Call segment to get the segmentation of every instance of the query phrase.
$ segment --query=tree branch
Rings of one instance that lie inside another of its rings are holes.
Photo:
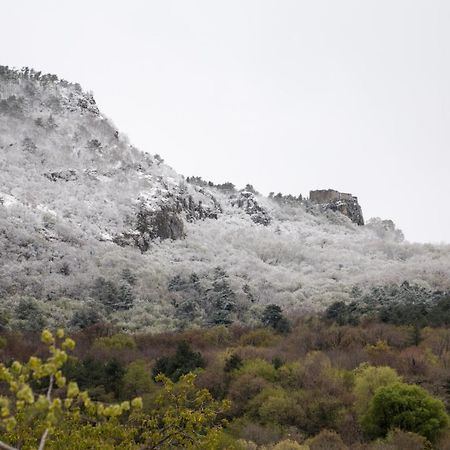
[[[3,443],[1,440],[0,443],[0,449],[7,450],[18,450],[17,448],[7,445],[9,444]]]
[[[45,444],[49,431],[48,427],[44,432],[41,438],[39,445],[38,450],[44,450]]]
[[[175,436],[180,435],[184,437],[189,441],[194,441],[193,437],[184,432],[182,428],[178,427],[177,427],[176,431],[170,433],[163,438],[159,441],[155,443],[147,445],[146,446],[141,448],[140,450],[157,450],[161,444],[174,437]]]
[[[50,403],[51,401],[51,395],[53,387],[54,381],[54,375],[51,375],[50,377],[48,390],[47,393],[47,399]]]
[[[40,440],[38,450],[44,450],[45,445],[47,437],[48,437],[49,430],[47,427],[44,432]],[[51,375],[50,377],[48,390],[47,391],[47,399],[50,404],[51,401],[51,396],[54,383],[54,375]]]

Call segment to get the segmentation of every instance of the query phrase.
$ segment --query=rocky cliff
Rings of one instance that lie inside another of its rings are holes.
[[[341,193],[331,189],[326,190],[318,190],[310,191],[310,201],[319,205],[323,211],[331,210],[330,211],[338,212],[348,217],[353,222],[360,226],[364,225],[362,209],[358,202],[358,198],[348,193]]]

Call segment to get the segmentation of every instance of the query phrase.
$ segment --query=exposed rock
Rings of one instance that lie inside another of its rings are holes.
[[[351,194],[347,193],[342,193],[329,189],[327,190],[320,190],[310,191],[310,196],[309,200],[313,203],[318,204],[323,211],[329,210],[340,213],[350,218],[355,223],[358,225],[364,225],[364,222],[362,210],[357,198]]]
[[[242,209],[249,215],[250,215],[253,222],[266,226],[270,224],[271,218],[267,211],[263,207],[258,204],[255,194],[249,191],[242,191],[237,198],[232,201],[232,205],[238,207]]]
[[[163,209],[156,211],[147,210],[145,207],[141,207],[137,215],[136,231],[139,233],[138,247],[143,251],[148,250],[151,241],[157,238],[163,239],[170,239],[175,240],[184,237],[184,225],[183,221],[176,211],[173,211],[169,209]]]
[[[184,225],[183,221],[177,212],[166,208],[158,210],[149,210],[144,205],[142,205],[137,213],[135,227],[131,232],[125,232],[113,238],[113,242],[120,246],[135,245],[144,253],[149,249],[151,242],[158,238],[162,240],[169,239],[175,240],[185,237],[184,229]]]
[[[67,169],[69,170],[56,171],[54,172],[44,173],[44,176],[51,181],[55,182],[58,181],[74,181],[78,180],[78,175],[76,171],[72,169]]]
[[[119,246],[135,245],[143,252],[148,250],[153,240],[158,239],[164,240],[168,239],[175,240],[185,238],[185,226],[184,221],[191,222],[204,219],[217,219],[222,210],[221,206],[211,193],[200,189],[188,191],[179,186],[174,186],[159,180],[164,187],[142,192],[137,201],[137,207],[134,219],[131,221],[129,229],[117,235],[111,240]]]

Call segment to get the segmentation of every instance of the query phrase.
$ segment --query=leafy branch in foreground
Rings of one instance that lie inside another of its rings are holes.
[[[159,374],[155,380],[162,383],[163,387],[156,400],[156,407],[148,416],[135,414],[135,423],[141,431],[139,440],[145,442],[141,450],[170,449],[176,448],[191,449],[215,449],[222,429],[220,424],[216,425],[218,415],[230,408],[230,401],[215,401],[208,389],[197,389],[194,383],[196,376],[192,372],[182,376],[179,381],[175,383],[163,374]]]
[[[131,409],[138,409],[142,407],[142,400],[138,398],[118,404],[109,405],[91,400],[87,391],[80,391],[76,382],[67,382],[61,370],[68,357],[66,350],[73,350],[75,343],[71,338],[64,338],[64,331],[59,329],[55,337],[49,330],[44,330],[41,335],[42,342],[47,345],[50,355],[45,361],[33,355],[25,365],[16,360],[8,367],[0,363],[0,382],[6,383],[10,396],[0,396],[0,430],[3,436],[0,442],[0,448],[7,450],[16,450],[25,446],[41,450],[45,448],[48,438],[66,421],[79,421],[81,417],[92,423],[103,421],[112,421]],[[44,385],[45,389],[41,393],[39,387]]]

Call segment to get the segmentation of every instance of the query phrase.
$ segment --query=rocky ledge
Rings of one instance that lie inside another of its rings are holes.
[[[361,207],[358,202],[358,198],[349,193],[341,193],[335,190],[330,189],[326,190],[318,190],[310,191],[309,201],[319,205],[322,210],[329,210],[340,213],[348,217],[353,222],[361,226],[365,224]]]

